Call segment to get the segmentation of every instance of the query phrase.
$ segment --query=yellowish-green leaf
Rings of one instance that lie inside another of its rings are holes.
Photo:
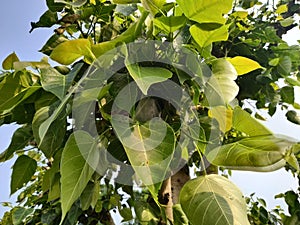
[[[262,135],[258,136],[253,136],[248,138],[244,138],[238,141],[218,147],[208,152],[206,156],[209,161],[215,165],[225,167],[229,169],[238,170],[254,171],[265,172],[269,172],[277,170],[282,168],[286,165],[286,161],[285,157],[289,150],[296,143],[283,137],[278,137],[274,135]]]
[[[37,68],[39,69],[51,67],[50,66],[49,62],[48,64],[48,59],[49,58],[45,57],[39,62],[29,61],[18,61],[14,62],[13,68],[17,71],[27,68],[25,67],[31,67],[36,69]]]
[[[162,16],[162,17],[155,18],[153,22],[154,22],[154,25],[158,27],[160,29],[167,33],[171,33],[179,29],[185,25],[186,23],[186,18],[183,16],[172,16],[166,17]]]
[[[237,56],[233,58],[227,58],[227,59],[235,68],[238,74],[238,75],[242,75],[248,73],[257,69],[261,69],[262,67],[259,63],[255,61],[245,57],[239,56]]]
[[[237,11],[231,14],[231,15],[235,17],[237,17],[241,19],[245,19],[248,15],[248,12],[246,11]]]
[[[192,25],[190,29],[190,32],[192,36],[198,45],[203,48],[209,45],[214,42],[221,41],[226,41],[228,38],[228,25],[224,25],[219,28],[210,30],[211,29],[202,29],[204,28],[200,25]]]
[[[143,7],[153,15],[156,15],[159,11],[160,13],[161,9],[166,2],[166,0],[141,0],[141,2],[143,5]]]
[[[217,23],[224,24],[226,20],[223,15],[226,14],[232,9],[233,1],[234,0],[209,0],[211,1],[203,0],[176,0],[176,1],[188,19],[195,21],[199,23]]]
[[[288,7],[287,4],[285,4],[278,6],[278,7],[275,12],[278,14],[280,14],[284,13],[288,11]]]
[[[231,182],[226,177],[213,174],[211,175],[203,176],[189,181],[185,184],[180,193],[180,203],[182,208],[192,225],[249,225],[249,222],[247,218],[247,210],[246,203],[240,190]]]
[[[273,134],[272,133],[272,132],[254,118],[247,112],[238,106],[234,108],[233,115],[233,119],[232,124],[234,129],[244,133],[245,134],[249,136],[269,135]]]
[[[218,121],[220,130],[225,133],[227,131],[231,129],[232,125],[233,110],[224,106],[218,106],[216,107],[212,107],[209,111],[209,116],[216,119]]]
[[[66,144],[62,154],[61,163],[61,201],[62,213],[61,224],[74,202],[79,198],[86,187],[96,168],[99,161],[99,150],[97,147],[97,141],[94,139],[87,133],[83,131],[75,131],[69,138]]]
[[[13,53],[12,53],[8,56],[6,58],[2,63],[2,68],[5,70],[10,70],[14,69],[14,62],[18,62],[19,60],[19,59],[15,53],[14,51]]]
[[[92,53],[90,40],[86,39],[78,39],[74,40],[66,41],[60,44],[56,47],[55,47],[50,56],[50,58],[62,64],[67,65],[71,64],[72,63],[81,57],[84,57],[84,60],[89,64],[93,62],[95,58],[94,54]]]

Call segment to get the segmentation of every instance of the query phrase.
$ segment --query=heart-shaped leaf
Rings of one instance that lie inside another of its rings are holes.
[[[232,9],[233,4],[233,0],[209,0],[211,1],[203,0],[176,0],[176,1],[188,19],[195,21],[199,23],[217,23],[224,24],[226,20],[223,15],[227,13]]]
[[[247,210],[246,203],[240,190],[226,178],[222,176],[212,174],[194,179],[187,182],[182,189],[180,193],[180,203],[182,208],[189,220],[191,224],[196,225],[248,225],[249,223],[247,217]]]

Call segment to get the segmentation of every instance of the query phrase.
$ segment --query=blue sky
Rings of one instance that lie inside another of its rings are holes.
[[[30,22],[38,20],[40,16],[46,9],[45,0],[27,0],[25,1],[15,0],[4,1],[0,1],[0,20],[2,32],[0,46],[0,63],[4,60],[6,56],[14,51],[22,61],[38,61],[44,56],[38,52],[47,40],[53,33],[54,28],[46,29],[36,29],[29,35],[30,26]],[[238,172],[233,172],[233,180],[241,189],[247,195],[254,192],[260,197],[266,198],[270,207],[274,207],[275,205],[282,204],[282,201],[273,199],[274,195],[286,190],[297,187],[297,183],[292,176],[283,170],[270,173],[260,173]],[[300,126],[295,125],[285,120],[284,113],[278,113],[275,117],[269,120],[266,124],[273,132],[287,135],[295,138],[300,139]],[[0,202],[7,201],[13,201],[16,196],[9,198],[9,184],[13,160],[0,165]],[[11,125],[0,127],[0,151],[2,152],[8,146],[12,133],[17,127]],[[289,34],[291,43],[296,43],[297,37],[300,37],[299,31],[294,31]],[[0,205],[0,218],[3,214],[6,209]]]

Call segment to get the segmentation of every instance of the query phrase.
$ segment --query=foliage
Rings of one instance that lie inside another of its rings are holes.
[[[287,137],[278,136],[266,128],[254,118],[263,119],[258,110],[266,110],[272,116],[278,110],[286,110],[287,120],[299,125],[299,103],[295,102],[295,87],[300,85],[300,46],[289,46],[281,37],[297,25],[295,15],[300,13],[300,6],[294,1],[283,0],[277,5],[263,4],[256,0],[231,1],[227,0],[179,0],[168,2],[164,0],[46,0],[48,9],[37,22],[31,22],[31,32],[40,27],[55,27],[55,32],[40,50],[46,57],[39,62],[20,61],[16,53],[12,53],[3,61],[0,79],[0,125],[16,123],[22,126],[14,133],[10,146],[0,155],[1,163],[16,157],[11,182],[11,193],[19,192],[18,204],[5,214],[0,223],[5,225],[30,224],[114,224],[112,215],[118,214],[125,224],[283,224],[299,224],[299,194],[292,191],[277,196],[285,199],[290,215],[285,215],[280,209],[268,213],[264,199],[244,198],[241,192],[230,180],[218,173],[225,169],[268,172],[282,168],[286,168],[299,178],[300,146],[298,142]],[[49,57],[61,65],[55,66],[48,62]],[[249,102],[254,102],[255,106],[249,109]],[[196,178],[189,181],[188,175]]]

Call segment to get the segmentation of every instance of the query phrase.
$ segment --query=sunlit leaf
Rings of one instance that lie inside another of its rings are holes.
[[[209,1],[203,0],[176,0],[176,1],[188,19],[195,21],[199,23],[217,23],[224,24],[226,20],[223,15],[227,13],[231,10],[233,4],[233,0],[213,0]]]
[[[250,72],[254,70],[262,68],[259,63],[258,63],[255,61],[245,57],[239,56],[237,56],[233,58],[227,58],[228,61],[233,65],[236,70],[238,74],[238,75],[242,75]]]
[[[88,0],[76,0],[69,2],[71,1],[58,0],[53,1],[56,3],[63,3],[67,5],[69,5],[73,7],[80,7],[84,5],[87,1]]]
[[[69,138],[66,144],[62,154],[61,163],[61,197],[62,215],[61,224],[73,204],[80,196],[84,190],[95,170],[97,166],[99,158],[99,151],[96,140],[92,138],[89,134],[83,131],[75,131]]]
[[[113,0],[111,1],[115,4],[127,4],[140,3],[140,0]]]
[[[249,136],[269,135],[273,134],[272,133],[272,132],[250,115],[249,113],[237,106],[237,107],[234,108],[233,114],[233,118],[232,125],[234,129],[244,133],[245,134]]]
[[[159,12],[160,12],[162,7],[166,2],[166,0],[141,0],[141,2],[143,6],[147,11],[151,12],[151,14],[155,15]]]
[[[198,45],[202,48],[207,46],[214,42],[221,41],[226,41],[228,38],[228,27],[230,26],[224,25],[219,28],[215,29],[205,29],[201,24],[199,25],[192,25],[190,28],[190,32],[192,36]]]
[[[95,58],[94,54],[92,53],[90,40],[86,39],[74,39],[76,40],[72,40],[63,42],[56,47],[54,49],[50,55],[50,58],[62,64],[67,65],[71,64],[73,62],[81,57],[85,57],[84,58],[87,63],[92,63]]]
[[[30,74],[26,72],[22,72],[21,71],[7,75],[1,82],[0,85],[0,114],[4,114],[9,113],[9,112],[27,99],[42,87],[37,84],[33,84],[33,82]]]
[[[232,101],[237,95],[239,90],[239,86],[234,81],[237,77],[237,73],[234,67],[227,60],[223,59],[218,59],[213,61],[212,66],[212,70],[213,74],[212,75],[206,84],[205,94],[209,105],[212,106],[224,105]]]
[[[207,159],[212,163],[219,166],[223,166],[229,169],[253,171],[268,172],[277,170],[285,166],[286,162],[285,157],[287,151],[296,143],[291,141],[284,138],[273,135],[262,135],[242,139],[238,141],[228,144],[223,145],[216,148],[206,154]]]
[[[15,53],[14,52],[12,53],[8,56],[6,58],[2,63],[2,68],[5,70],[10,70],[14,69],[14,62],[20,61],[19,60],[19,59]]]
[[[30,181],[35,172],[36,172],[37,164],[36,160],[33,159],[26,155],[20,155],[14,164],[13,166],[13,170],[12,174],[10,187],[11,195],[17,191],[19,189],[23,187],[23,185]]]
[[[186,23],[186,18],[183,16],[170,16],[168,17],[158,17],[154,19],[154,25],[158,27],[160,29],[167,33],[171,33],[179,29],[185,25]]]
[[[275,12],[278,14],[280,14],[284,13],[288,11],[288,7],[287,4],[281,4],[283,5],[279,5],[276,10]]]
[[[180,203],[183,210],[188,218],[190,223],[194,225],[239,225],[241,224],[245,225],[249,224],[247,217],[247,210],[245,201],[241,192],[237,187],[226,178],[222,176],[212,174],[212,175],[203,176],[189,181],[185,184],[180,193]]]
[[[218,106],[216,107],[212,107],[209,112],[209,116],[210,116],[218,121],[220,130],[225,133],[227,131],[231,129],[232,125],[232,121],[233,113],[232,109],[228,108],[227,108],[224,106]]]

